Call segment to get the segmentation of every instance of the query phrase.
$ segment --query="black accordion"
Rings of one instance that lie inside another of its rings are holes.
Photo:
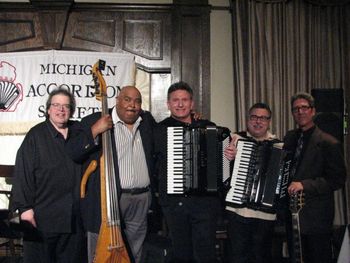
[[[255,142],[257,141],[239,139],[236,146],[237,150],[230,184],[230,188],[226,196],[226,201],[237,207],[246,207],[267,212],[272,211],[276,208],[277,203],[287,194],[287,189],[289,176],[289,172],[292,159],[292,155],[282,149],[282,143],[278,143],[271,141]]]
[[[201,128],[179,127],[167,127],[167,194],[205,194],[216,193],[221,188],[223,180],[230,177],[229,161],[224,157],[223,152],[225,148],[229,145],[230,135],[229,129],[216,126],[210,126]]]

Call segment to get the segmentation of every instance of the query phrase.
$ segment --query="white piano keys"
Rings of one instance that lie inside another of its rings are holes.
[[[183,172],[184,170],[183,151],[184,153],[183,144],[183,140],[184,140],[183,136],[184,132],[183,131],[183,127],[167,127],[167,144],[168,148],[167,153],[167,194],[184,194],[184,176]]]
[[[244,203],[245,193],[247,181],[247,177],[249,170],[249,166],[253,153],[254,155],[255,144],[252,142],[242,140],[238,140],[236,147],[237,148],[237,152],[232,173],[231,182],[230,184],[231,186],[226,196],[226,201],[231,203],[242,204]]]

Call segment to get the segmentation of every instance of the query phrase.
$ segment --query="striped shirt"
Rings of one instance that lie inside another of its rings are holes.
[[[146,160],[141,137],[140,132],[138,128],[143,118],[139,117],[134,124],[132,131],[128,129],[124,122],[118,116],[114,108],[112,112],[112,117],[114,125],[114,132],[119,169],[120,184],[122,189],[141,188],[149,186],[150,182]]]

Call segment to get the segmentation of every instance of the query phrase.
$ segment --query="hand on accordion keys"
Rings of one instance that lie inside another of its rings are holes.
[[[231,161],[234,160],[237,153],[237,150],[236,145],[238,140],[241,139],[242,139],[242,137],[236,134],[231,134],[231,140],[229,145],[225,148],[224,153],[225,157],[229,160]]]

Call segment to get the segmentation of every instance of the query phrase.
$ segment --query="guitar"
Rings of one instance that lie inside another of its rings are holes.
[[[305,200],[304,202],[305,196],[305,195],[302,191],[295,194],[293,194],[290,198],[290,208],[289,206],[292,216],[292,220],[293,250],[294,254],[292,258],[292,262],[295,263],[304,263],[302,252],[300,229],[299,214],[301,210],[304,206]]]
[[[102,154],[100,158],[100,173],[101,195],[101,224],[95,252],[94,263],[131,263],[121,232],[121,224],[116,180],[115,175],[113,154],[111,149],[112,139],[110,130],[106,130],[102,135]],[[107,88],[101,72],[105,67],[105,61],[99,60],[93,67],[92,71],[96,92],[95,90],[96,99],[102,102],[102,116],[108,115],[107,92]],[[83,176],[81,183],[81,197],[85,198],[85,188],[88,178],[93,171],[97,168],[98,164],[96,160],[93,160],[88,167]]]

